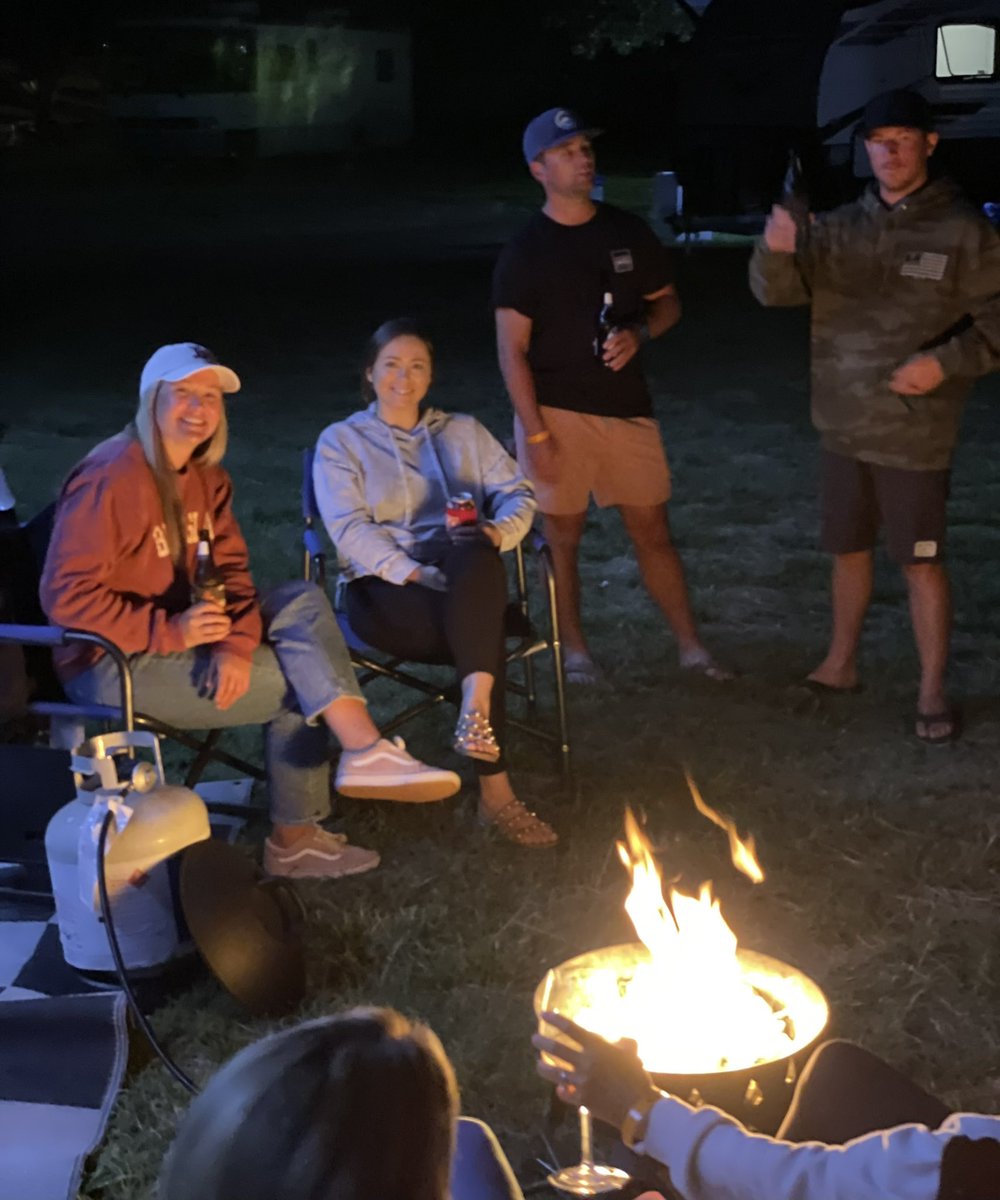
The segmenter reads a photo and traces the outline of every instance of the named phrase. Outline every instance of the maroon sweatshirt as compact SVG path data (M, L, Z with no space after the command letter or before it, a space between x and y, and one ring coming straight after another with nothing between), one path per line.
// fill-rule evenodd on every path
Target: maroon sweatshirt
M262 620L248 565L248 551L231 508L232 486L228 473L222 467L191 464L176 474L186 542L183 568L177 568L170 556L161 500L140 443L125 432L98 445L70 472L58 500L53 533L41 580L40 599L50 622L101 634L117 644L126 654L183 652L181 632L168 620L191 605L191 586L199 529L211 530L215 561L225 577L228 614L233 624L229 636L215 645L249 659L262 638ZM72 646L55 650L56 669L63 680L70 679L96 662L103 652L92 646Z

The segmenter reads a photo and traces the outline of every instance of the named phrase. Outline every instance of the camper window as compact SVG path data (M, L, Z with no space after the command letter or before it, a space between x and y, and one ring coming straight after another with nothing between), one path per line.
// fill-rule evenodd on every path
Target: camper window
M997 29L992 26L977 24L951 24L939 26L937 33L937 48L936 73L938 79L989 79L997 77Z
M153 93L169 94L247 92L251 90L256 72L254 33L205 28L148 24L121 27L116 31L111 46L110 90L118 94Z
M271 50L268 78L270 83L284 83L292 81L295 75L296 59L295 47L285 44L277 44Z
M375 57L375 67L376 83L392 83L395 79L395 61L393 49L377 49Z

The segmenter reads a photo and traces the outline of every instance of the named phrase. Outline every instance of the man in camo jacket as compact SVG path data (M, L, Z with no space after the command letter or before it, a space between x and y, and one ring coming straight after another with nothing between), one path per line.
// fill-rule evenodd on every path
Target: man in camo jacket
M832 632L828 654L807 680L817 690L844 692L858 690L857 650L872 587L872 553L879 525L885 525L889 555L904 571L921 671L915 733L926 742L946 742L959 734L958 715L948 702L944 687L951 619L949 582L943 559L950 467L964 401L974 379L1000 368L1000 237L947 179L928 180L928 161L938 141L927 102L915 91L892 91L872 100L864 113L863 130L875 181L858 201L817 217L802 231L786 208L774 207L752 255L749 278L754 295L765 306L811 304L812 418L822 437L821 502L823 548L832 554Z

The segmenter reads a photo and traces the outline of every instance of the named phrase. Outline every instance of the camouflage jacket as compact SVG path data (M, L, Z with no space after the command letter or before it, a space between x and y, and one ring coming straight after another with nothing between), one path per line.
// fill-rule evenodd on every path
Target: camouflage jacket
M771 252L759 238L750 262L750 285L762 304L784 306L811 304L812 417L827 449L881 465L923 470L949 467L964 402L974 378L1000 368L1000 237L947 180L933 181L889 210L872 188L855 202L818 217L793 254ZM935 354L946 376L940 386L928 395L901 397L889 389L893 369L922 350Z

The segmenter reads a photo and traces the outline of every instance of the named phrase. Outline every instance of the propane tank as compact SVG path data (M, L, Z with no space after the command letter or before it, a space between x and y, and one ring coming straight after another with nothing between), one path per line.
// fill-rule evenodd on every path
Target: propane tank
M80 971L113 972L115 966L100 909L97 885L97 851L101 827L109 811L114 815L106 840L104 864L112 921L127 969L157 969L192 949L182 916L171 858L182 848L210 837L209 817L203 800L192 790L165 784L158 737L148 732L109 733L89 739L72 752L71 762L77 797L53 816L46 829L45 844L63 952L67 962ZM140 747L152 751L152 761L135 757Z

